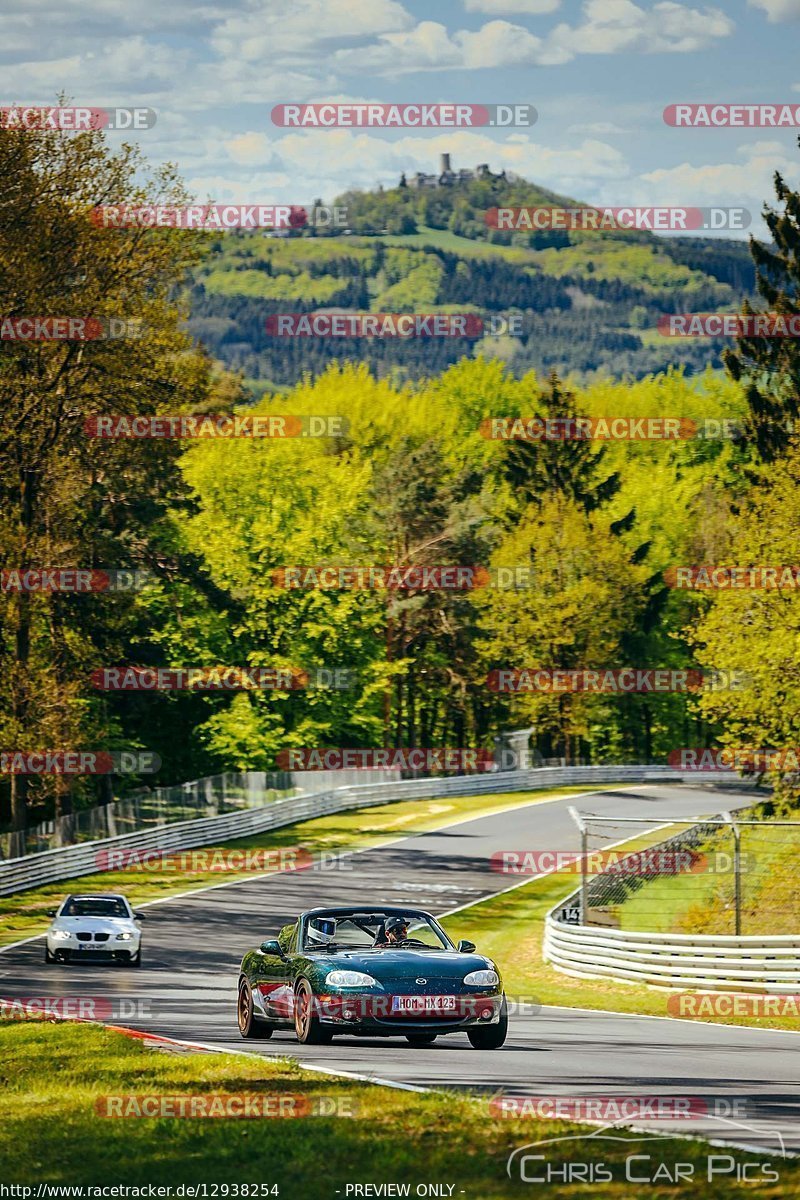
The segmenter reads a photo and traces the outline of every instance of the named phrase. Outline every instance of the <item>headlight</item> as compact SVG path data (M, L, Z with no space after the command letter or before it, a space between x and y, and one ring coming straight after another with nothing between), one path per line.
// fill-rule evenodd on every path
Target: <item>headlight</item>
M494 986L499 983L499 975L493 970L485 969L475 971L468 974L464 977L464 983L469 985Z
M71 936L71 932L62 929L50 930L50 936L55 939L64 940L68 940Z
M133 933L129 932L124 932L116 935L116 940L130 940L134 937Z
M357 971L339 970L334 970L327 975L325 982L326 986L340 987L360 987L377 986L377 982L371 975Z

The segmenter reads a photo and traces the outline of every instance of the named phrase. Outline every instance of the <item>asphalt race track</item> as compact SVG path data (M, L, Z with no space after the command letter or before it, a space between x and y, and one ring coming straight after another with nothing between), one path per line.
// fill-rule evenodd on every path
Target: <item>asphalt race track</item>
M338 870L293 872L253 879L146 906L143 966L137 971L94 963L45 967L41 939L0 952L0 997L102 997L111 1002L110 1022L222 1048L273 1056L293 1056L305 1063L413 1086L459 1088L533 1096L691 1096L726 1102L733 1118L699 1115L671 1122L647 1121L647 1129L700 1134L718 1140L780 1151L782 1138L787 1150L800 1151L800 1034L550 1007L531 1015L512 1015L508 1041L500 1051L474 1051L463 1034L443 1037L432 1048L412 1048L404 1040L337 1038L331 1046L301 1047L289 1032L275 1034L270 1041L244 1043L237 1033L235 1004L238 966L242 954L295 918L300 910L323 903L411 904L441 915L502 890L516 879L490 871L489 856L500 849L578 849L577 831L566 810L571 803L596 813L652 817L699 817L742 805L742 795L702 787L640 786L533 804L342 857Z

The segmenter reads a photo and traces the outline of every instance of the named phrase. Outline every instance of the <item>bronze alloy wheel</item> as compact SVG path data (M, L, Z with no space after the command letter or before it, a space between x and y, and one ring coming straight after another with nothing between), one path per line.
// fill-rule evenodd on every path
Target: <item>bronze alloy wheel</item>
M323 1026L315 1010L315 1000L310 983L305 979L301 979L298 984L295 995L295 1028L298 1041L303 1044L328 1044L332 1039L333 1031Z
M247 1039L272 1037L273 1027L255 1017L251 987L246 978L242 978L239 983L237 1007L237 1020L240 1033L243 1038Z

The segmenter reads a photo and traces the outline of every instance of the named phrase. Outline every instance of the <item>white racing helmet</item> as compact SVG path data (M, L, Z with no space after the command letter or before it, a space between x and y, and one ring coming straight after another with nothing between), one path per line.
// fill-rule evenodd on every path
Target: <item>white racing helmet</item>
M310 945L322 948L327 946L333 941L336 930L336 922L334 918L313 917L309 920L307 932L307 940Z

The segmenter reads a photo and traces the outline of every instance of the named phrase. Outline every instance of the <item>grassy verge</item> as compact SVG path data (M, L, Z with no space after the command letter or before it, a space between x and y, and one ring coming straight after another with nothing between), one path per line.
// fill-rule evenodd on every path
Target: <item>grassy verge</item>
M648 882L629 897L618 909L626 929L689 933L730 935L735 933L735 885L733 869L733 841L730 831L711 836L695 849L713 865L710 871L661 877ZM758 826L742 826L741 894L741 933L752 935L792 934L796 932L800 919L797 880L800 869L800 828L776 824L765 817ZM712 869L715 861L720 863L719 872Z
M471 906L442 921L452 937L470 939L485 953L496 960L503 974L506 991L509 996L532 1002L664 1017L669 1016L668 1001L675 994L658 988L597 978L587 979L572 978L555 969L543 960L544 923L547 912L576 889L580 882L574 873L557 872L543 878L533 880L504 894ZM800 1031L800 1017L705 1014L699 1020L741 1026ZM626 850L642 849L671 835L668 828L648 838L641 837L625 843Z
M155 870L136 867L84 876L74 881L61 881L0 899L0 946L43 932L47 926L47 914L70 890L123 892L136 905L229 880L248 878L248 873L213 866L213 858L225 851L267 851L304 845L312 854L375 846L394 837L439 829L455 822L564 796L585 792L586 788L568 788L546 791L432 799L416 799L335 814L203 848L201 861L209 866L191 871L178 862L179 853Z
M233 1184L277 1185L278 1192L250 1191L249 1196L279 1195L284 1200L337 1200L351 1183L408 1183L412 1197L418 1184L453 1184L452 1195L485 1200L502 1200L520 1195L520 1180L506 1177L506 1157L520 1146L548 1138L579 1137L541 1151L556 1165L603 1160L614 1182L594 1184L593 1192L607 1200L628 1200L633 1193L625 1177L625 1156L647 1153L651 1173L662 1172L647 1193L658 1200L679 1194L663 1173L677 1163L691 1164L696 1176L691 1193L718 1200L754 1194L754 1188L721 1177L706 1181L709 1149L701 1142L668 1139L594 1143L587 1139L587 1127L569 1123L493 1116L487 1102L441 1093L420 1094L391 1090L301 1070L294 1062L224 1055L160 1053L100 1027L39 1022L0 1023L0 1056L4 1084L0 1098L0 1164L5 1184L171 1185L173 1197L179 1185L207 1185L206 1196L234 1196ZM272 1112L279 1102L284 1113L320 1110L319 1115L249 1118L156 1116L106 1117L103 1097L137 1097L120 1103L142 1112L145 1097L200 1097L203 1104L254 1095ZM800 1164L772 1159L779 1181L759 1184L757 1195L765 1200L795 1194L800 1182ZM554 1200L585 1195L587 1184L552 1184L547 1193ZM771 1158L732 1151L737 1161L757 1163Z

